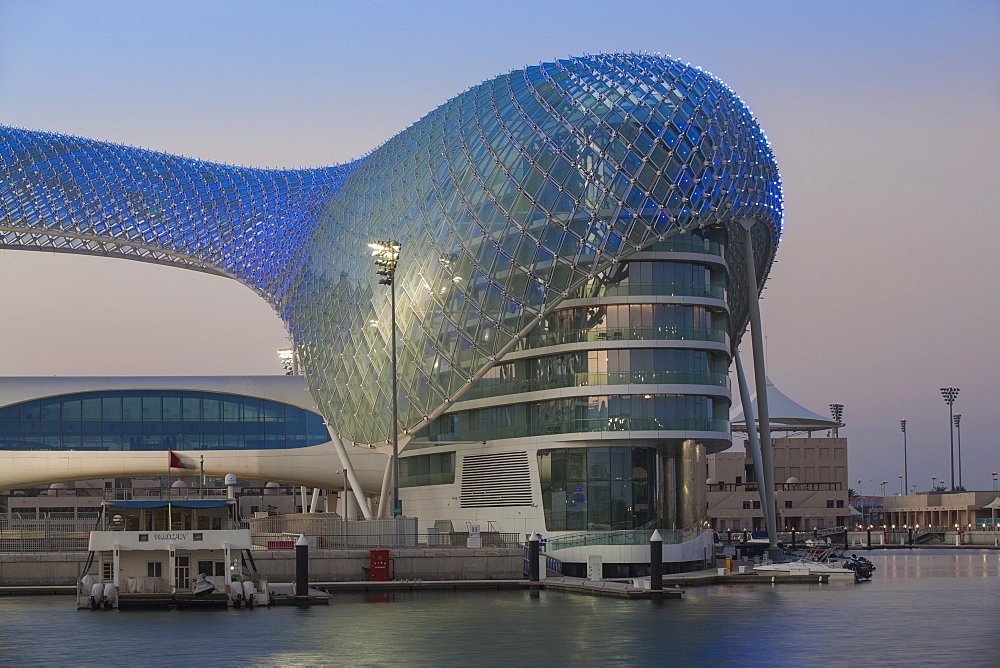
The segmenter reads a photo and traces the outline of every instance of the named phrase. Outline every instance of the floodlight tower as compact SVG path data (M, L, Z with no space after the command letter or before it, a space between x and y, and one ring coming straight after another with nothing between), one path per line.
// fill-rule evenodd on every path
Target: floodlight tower
M951 386L945 388L941 388L940 391L945 401L949 407L949 415L950 450L951 476L952 488L954 491L955 485L955 471L954 432L953 428L954 422L954 418L953 405L961 389Z
M957 413L953 417L953 422L957 435L957 454L958 476L958 488L964 489L962 478L961 438L960 424L962 415Z
M841 423L844 411L844 405L840 403L833 403L829 405L833 419L838 423ZM835 426L833 429L833 435L835 438L839 436L839 426Z
M903 435L904 457L904 488L909 491L908 474L907 447L906 426L907 420L905 419L900 420L900 428Z
M398 414L396 319L395 275L401 248L399 242L391 240L368 243L377 268L377 273L380 277L379 284L388 285L390 289L391 302L390 306L391 324L391 380L392 388L391 403L392 421L390 426L392 451L392 513L394 517L403 514L399 494Z

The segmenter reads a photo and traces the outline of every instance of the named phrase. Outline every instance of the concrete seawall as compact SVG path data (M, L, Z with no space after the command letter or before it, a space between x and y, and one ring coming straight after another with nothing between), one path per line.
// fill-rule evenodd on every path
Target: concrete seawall
M452 548L390 549L390 566L394 579L447 580L500 580L519 579L523 577L523 550L519 548ZM87 552L64 552L0 554L0 587L74 585L87 559ZM370 560L369 550L331 550L311 549L310 554L310 581L333 582L362 580ZM254 551L253 557L260 572L273 582L292 582L295 578L295 555L292 550ZM96 564L90 571L97 575Z

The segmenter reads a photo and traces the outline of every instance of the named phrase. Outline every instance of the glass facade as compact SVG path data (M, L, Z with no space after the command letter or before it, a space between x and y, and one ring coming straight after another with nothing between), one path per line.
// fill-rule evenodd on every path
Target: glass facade
M240 280L265 298L287 323L320 410L337 430L356 443L383 443L390 438L390 317L387 290L380 286L365 243L376 238L394 238L403 245L396 278L399 352L400 426L416 433L472 389L491 366L522 344L522 333L537 331L567 298L640 300L651 309L637 322L605 326L609 336L663 339L705 336L707 341L735 345L747 322L743 261L741 220L752 219L759 283L770 269L780 236L782 198L777 168L765 136L740 98L715 76L673 58L644 54L602 54L537 65L496 77L458 95L364 157L347 164L311 170L269 170L220 165L86 139L0 126L0 248L73 252L130 258L211 272ZM652 307L669 297L702 300L705 312L690 311L691 327ZM150 422L149 442L162 442L166 421ZM686 253L676 258L629 257L646 252Z
M435 453L431 454L413 456L400 459L400 474L399 487L412 487L445 484L452 484L455 480L455 453Z
M297 407L254 397L198 391L167 391L136 390L87 392L51 397L0 407L0 450L91 450L95 451L192 450L243 450L300 448L329 442L330 436L321 416Z
M645 527L655 520L656 449L644 447L594 447L539 450L538 461L546 531L623 530Z

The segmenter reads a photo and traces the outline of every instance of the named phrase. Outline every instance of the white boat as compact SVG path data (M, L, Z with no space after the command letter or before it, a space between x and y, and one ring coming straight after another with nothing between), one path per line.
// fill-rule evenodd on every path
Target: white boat
M754 567L754 571L761 575L781 576L796 575L805 575L812 576L827 575L830 580L854 580L856 576L854 570L840 567L827 563L805 560L779 563L773 563Z
M257 572L250 552L252 545L250 530L242 527L236 518L236 501L232 499L177 498L133 500L107 500L103 502L100 526L89 534L90 553L77 587L77 605L84 609L152 607L250 607L269 604L269 588L263 575ZM239 598L230 598L231 587L239 587Z

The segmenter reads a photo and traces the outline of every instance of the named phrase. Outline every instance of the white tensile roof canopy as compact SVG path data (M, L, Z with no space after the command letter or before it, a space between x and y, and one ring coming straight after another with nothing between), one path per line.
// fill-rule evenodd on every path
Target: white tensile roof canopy
M805 431L809 432L830 429L845 425L830 418L822 416L800 405L778 390L770 380L766 378L766 386L770 428L771 432ZM742 407L735 407L730 417L733 431L746 432L746 421ZM751 396L751 401L755 417L757 417L757 395L755 391Z

